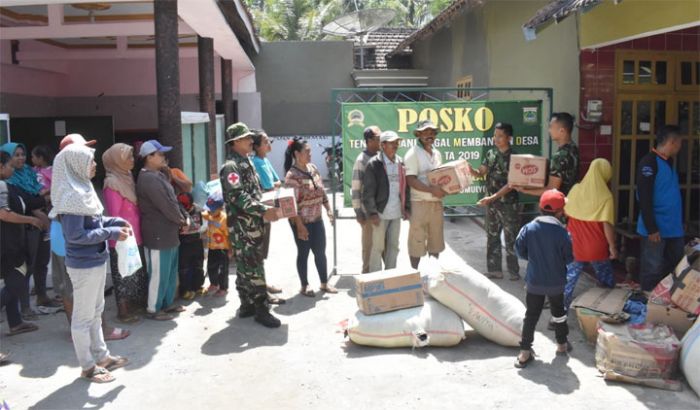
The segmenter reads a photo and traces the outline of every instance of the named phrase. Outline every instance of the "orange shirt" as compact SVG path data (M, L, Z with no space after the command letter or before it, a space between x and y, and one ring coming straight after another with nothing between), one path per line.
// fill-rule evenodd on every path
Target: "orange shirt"
M609 246L604 231L603 222L591 221L582 221L569 217L567 224L567 228L571 236L575 261L580 262L603 261L608 259L609 255Z
M208 221L207 235L208 237L208 249L219 250L226 250L230 249L230 243L228 237L227 215L224 211L221 210L211 215L209 212L203 212L202 217Z

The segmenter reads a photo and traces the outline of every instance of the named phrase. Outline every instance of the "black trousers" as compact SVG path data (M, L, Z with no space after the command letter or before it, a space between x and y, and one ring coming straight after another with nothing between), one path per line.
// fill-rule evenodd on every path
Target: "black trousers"
M6 286L0 291L0 306L5 307L8 323L10 328L13 328L21 324L22 322L19 306L20 299L22 295L28 292L27 285L27 281L25 277L20 271L15 268L11 268L3 271L3 278Z
M209 249L208 254L207 271L211 285L216 286L223 290L228 290L229 284L228 276L229 274L229 260L227 250Z
M567 337L569 332L568 325L566 321L566 311L564 307L564 294L552 295L547 296L543 295L536 295L528 292L526 296L526 312L524 321L520 346L522 350L530 350L533 342L535 329L541 315L546 297L550 302L550 309L553 320L555 323L555 338L558 344L563 344L568 341Z
M192 240L183 240L181 236L181 243L179 247L179 259L178 263L179 271L179 290L181 295L187 291L197 291L204 285L204 251L202 239Z
M47 298L47 282L48 264L50 260L50 242L44 239L45 233L38 229L33 228L27 228L26 237L26 241L28 248L29 258L28 263L28 272L25 278L27 285L27 291L20 296L21 305L23 309L28 309L30 305L29 290L29 280L32 275L34 276L34 286L36 293L39 298Z

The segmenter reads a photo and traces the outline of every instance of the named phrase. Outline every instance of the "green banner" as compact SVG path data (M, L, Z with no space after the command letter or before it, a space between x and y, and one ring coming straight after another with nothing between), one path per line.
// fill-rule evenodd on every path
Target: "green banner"
M357 157L365 147L363 132L365 127L375 125L384 130L395 130L402 138L398 154L403 157L408 149L415 145L417 141L413 134L417 122L426 119L432 120L440 130L434 145L442 153L443 163L464 158L476 169L481 164L486 152L495 147L493 140L494 125L498 122L506 122L512 124L514 130L513 141L513 153L542 155L542 101L532 101L472 101L351 103L342 104L343 171L344 204L347 208L351 206L350 190L353 165ZM462 193L445 197L444 204L450 206L474 205L485 193L484 179L474 179L473 184Z

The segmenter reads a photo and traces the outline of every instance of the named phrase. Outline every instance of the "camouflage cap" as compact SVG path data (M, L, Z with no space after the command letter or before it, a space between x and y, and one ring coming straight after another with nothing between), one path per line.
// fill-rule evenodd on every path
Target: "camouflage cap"
M239 122L229 126L226 130L227 138L224 144L240 139L248 137L254 135L249 129L247 125L241 122Z
M414 129L414 134L417 132L423 131L429 129L431 129L437 132L440 130L438 128L431 120L427 119L419 122L418 123L415 130Z

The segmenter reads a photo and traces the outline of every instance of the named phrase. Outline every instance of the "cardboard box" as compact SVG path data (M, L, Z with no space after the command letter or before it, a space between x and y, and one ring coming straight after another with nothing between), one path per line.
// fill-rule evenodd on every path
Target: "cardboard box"
M600 317L606 315L612 315L623 311L624 305L629 296L630 291L623 289L593 288L585 292L575 299L572 305L576 312L579 324L587 340L590 344L594 344L597 339L597 331Z
M600 323L595 355L596 366L601 373L614 372L621 375L635 378L668 379L673 379L676 375L681 344L671 328L666 325L656 325L646 324L641 326L615 325Z
M419 272L415 270L392 269L387 271L360 275L356 277L356 284L355 288L358 307L365 315L369 315L424 305L422 283Z
M546 183L548 169L547 164L547 158L524 154L511 154L508 176L508 183L516 186L540 188L544 187Z
M461 192L471 184L471 176L468 170L468 166L466 160L457 160L446 163L428 173L428 178L431 184L439 186L449 194L456 194Z
M647 317L646 322L652 324L665 324L669 326L674 330L677 337L681 339L688 330L690 329L697 318L697 316L692 315L674 306L666 306L653 303L647 303Z
M671 289L671 299L673 303L686 312L696 315L700 314L700 270L689 264L688 257L683 257L673 273L674 277L673 286Z
M288 218L297 216L297 210L294 189L290 188L280 188L273 191L263 193L262 197L262 201L264 204L278 208L278 214L280 218Z

